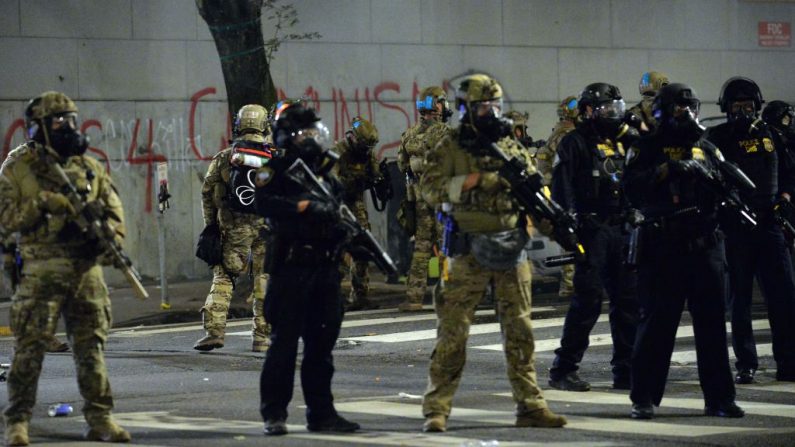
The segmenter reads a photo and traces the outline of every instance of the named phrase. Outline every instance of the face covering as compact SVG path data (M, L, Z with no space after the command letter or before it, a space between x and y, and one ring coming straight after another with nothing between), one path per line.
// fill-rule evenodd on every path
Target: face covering
M86 136L69 126L65 126L50 132L50 142L54 150L64 159L77 155L83 155L86 151L88 147L88 140Z

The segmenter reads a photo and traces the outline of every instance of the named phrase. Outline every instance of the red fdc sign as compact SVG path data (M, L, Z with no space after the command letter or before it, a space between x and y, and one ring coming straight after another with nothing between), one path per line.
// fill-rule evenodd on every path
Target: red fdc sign
M762 47L789 47L791 44L791 26L790 22L774 22L760 21L758 24L758 44Z

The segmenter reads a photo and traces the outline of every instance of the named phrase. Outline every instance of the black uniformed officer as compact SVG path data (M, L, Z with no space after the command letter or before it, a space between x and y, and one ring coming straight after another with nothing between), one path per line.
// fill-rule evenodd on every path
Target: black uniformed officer
M260 411L265 423L265 435L286 435L287 407L292 397L299 337L303 340L304 348L301 366L301 381L306 407L307 428L311 431L353 432L360 426L339 416L334 408L331 383L334 370L332 350L338 337L343 316L343 305L340 295L339 251L336 246L339 237L336 233L337 211L330 203L308 197L303 187L282 173L299 157L322 179L334 194L341 194L341 185L333 176L326 174L329 157L322 145L329 134L313 110L299 102L280 104L275 112L272 127L274 142L282 156L274 159L270 167L261 168L257 174L256 204L258 213L268 218L274 233L266 257L266 269L270 273L264 309L267 321L272 321L271 346L267 352L260 380L261 405Z
M603 299L610 298L610 323L614 349L612 358L614 388L630 389L630 359L637 323L636 280L634 274L625 264L625 239L622 230L627 203L620 184L625 157L625 151L637 137L637 132L621 121L624 115L624 102L617 87L604 83L587 85L578 102L581 119L575 130L566 135L560 143L554 165L552 184L553 197L563 208L577 214L580 229L579 234L588 258L575 266L574 293L564 324L560 347L555 351L556 357L550 372L550 386L559 389L573 391L588 391L591 385L578 377L576 371L589 342L589 335L599 316Z
M653 106L659 125L655 133L640 140L629 150L625 174L625 187L632 204L642 210L647 222L642 228L638 294L641 316L632 356L632 418L648 419L653 416L653 405L659 406L663 396L677 329L686 299L693 323L699 378L705 401L707 415L726 417L742 417L745 413L734 403L735 393L728 356L724 318L725 306L725 259L722 234L718 231L717 198L697 183L692 173L697 163L713 171L720 153L714 145L700 139L703 132L697 120L700 103L692 89L683 84L669 84L660 90Z
M795 283L793 279L791 262L781 228L775 221L772 209L777 201L789 201L795 189L795 167L786 149L781 144L777 146L769 129L758 117L763 99L757 84L748 78L734 77L725 82L719 97L720 108L727 116L728 122L708 129L707 138L722 150L727 160L734 162L749 176L756 186L754 194L743 197L758 215L758 225L751 231L733 224L726 227L726 246L730 280L729 299L732 318L732 342L736 357L737 374L734 381L739 384L752 383L759 363L751 323L752 284L755 276L767 305L772 337L773 356L777 364L777 380L795 381Z
M784 101L775 100L768 103L762 112L762 119L768 125L776 144L780 143L787 148L790 155L795 155L795 110L792 105Z

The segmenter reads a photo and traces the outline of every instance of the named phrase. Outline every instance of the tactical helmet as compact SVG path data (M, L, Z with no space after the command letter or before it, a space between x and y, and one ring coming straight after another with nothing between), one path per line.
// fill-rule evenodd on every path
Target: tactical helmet
M315 130L320 131L319 125L322 125L314 109L307 107L303 101L282 101L276 106L273 116L273 120L271 129L275 145L279 148L285 148L289 146L293 138L300 135L304 135L308 131ZM324 134L312 135L313 138L317 137L324 138L328 136L326 128Z
M376 145L379 140L379 136L377 128L370 121L358 116L352 119L351 129L348 131L355 136L357 141L367 146L372 147Z
M260 143L264 143L266 134L268 130L268 113L266 108L257 104L248 104L240 108L235 120L233 134L237 137L241 139Z
M731 104L740 100L753 100L756 112L761 111L761 105L765 102L758 86L754 81L748 78L739 76L735 76L727 80L722 86L718 100L718 104L722 113L729 113L731 110Z
M503 92L502 88L498 82L493 78L484 74L472 74L464 78L459 85L456 95L456 107L462 115L470 111L473 103L488 101L498 101L501 109Z
M583 90L578 101L578 109L581 116L585 117L588 105L595 111L601 107L609 109L610 118L618 117L623 118L624 112L624 102L619 89L615 86L605 83L591 83ZM609 116L603 116L605 119Z
M639 93L643 96L655 96L660 89L669 83L668 76L661 72L654 71L644 72L639 83Z
M32 138L43 124L45 119L68 113L78 113L78 109L75 103L69 97L62 93L54 91L47 91L35 97L28 102L25 111L25 125L28 132L28 137Z
M779 100L775 100L768 103L765 107L762 113L762 119L771 126L778 127L791 127L795 121L795 110L789 103ZM785 116L789 116L789 123L785 125L781 122Z
M690 86L680 83L672 83L666 85L660 89L656 96L652 105L652 112L655 119L661 122L666 118L674 117L674 110L677 106L683 108L688 107L697 118L700 107L700 102L695 92Z
M442 108L441 115L442 121L446 121L452 114L450 110L445 91L440 86L428 86L421 91L417 100L416 101L416 108L420 114L424 114L428 112L436 112L436 104L441 104Z
M573 96L568 96L560 102L557 108L557 114L560 120L574 120L578 115L579 111L578 106L578 102L577 97Z
M513 134L518 138L523 138L527 136L527 125L529 118L528 112L521 112L513 110L506 113L505 117L509 119L513 122Z

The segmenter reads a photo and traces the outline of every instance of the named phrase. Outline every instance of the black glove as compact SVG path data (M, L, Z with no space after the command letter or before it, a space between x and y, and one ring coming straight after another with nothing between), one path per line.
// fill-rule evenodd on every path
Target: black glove
M674 175L686 175L694 172L698 168L696 160L688 159L690 160L669 160L667 163L669 172Z
M313 218L322 221L336 221L338 218L338 211L332 203L313 199L309 203L305 211L307 213Z

